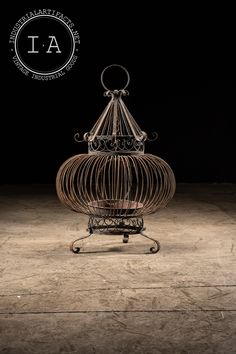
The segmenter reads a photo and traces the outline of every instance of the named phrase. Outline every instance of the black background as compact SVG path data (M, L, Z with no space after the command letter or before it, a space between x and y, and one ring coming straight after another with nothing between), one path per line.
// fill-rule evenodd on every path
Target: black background
M130 96L125 99L125 103L143 130L149 133L157 131L160 138L155 142L147 144L146 150L163 158L170 164L174 171L178 182L236 182L235 153L235 130L233 124L235 119L234 98L232 77L233 73L232 49L234 45L234 33L230 15L232 9L219 7L210 8L172 5L154 7L151 3L103 2L96 5L91 2L60 5L42 1L29 5L22 3L11 8L10 4L3 10L7 15L4 28L6 48L4 54L5 62L2 68L2 83L3 91L1 130L2 156L1 183L54 183L57 170L62 162L72 155L86 151L86 144L79 144L73 141L73 135L77 132L84 133L90 129L108 102L103 96L103 89L100 83L100 74L104 67L113 63L121 64L128 69L131 79L129 87ZM26 77L14 65L8 42L11 30L19 18L31 10L49 8L60 11L74 22L80 34L79 57L74 67L63 77L49 82L42 82Z

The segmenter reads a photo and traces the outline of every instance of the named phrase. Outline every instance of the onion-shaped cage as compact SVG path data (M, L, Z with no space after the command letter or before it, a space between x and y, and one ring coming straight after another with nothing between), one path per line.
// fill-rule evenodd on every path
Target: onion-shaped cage
M73 157L64 162L58 173L57 180L57 190L59 197L64 204L74 211L90 215L112 217L117 217L140 216L155 212L159 209L164 207L173 196L174 192L174 176L172 171L167 163L159 157L150 154L136 155L115 155L107 154L96 156L98 155L81 154Z
M128 242L129 234L139 233L155 242L155 246L150 249L152 253L156 253L160 247L159 242L143 234L143 215L153 213L166 206L173 196L175 191L175 177L169 165L162 159L154 155L144 153L144 147L147 134L141 130L123 102L122 97L127 95L127 91L123 90L106 91L105 95L111 98L106 108L90 132L84 135L84 140L88 142L88 154L81 154L73 156L63 163L58 172L56 182L57 194L63 204L74 211L89 215L89 235L98 232L124 235L123 242ZM74 244L78 239L72 243L71 250L76 253L80 251L79 247L74 248ZM120 67L126 71L129 83L129 75L125 68L118 65L111 65ZM103 76L107 68L102 72L101 80L104 87Z

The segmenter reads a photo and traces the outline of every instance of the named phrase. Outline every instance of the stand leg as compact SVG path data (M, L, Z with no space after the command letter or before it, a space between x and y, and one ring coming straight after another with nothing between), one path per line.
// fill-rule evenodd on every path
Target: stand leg
M74 247L74 245L76 242L89 237L93 234L91 233L88 234L88 235L77 239L73 241L70 245L70 251L72 251L72 252L77 254L78 253L80 252L80 247Z
M144 234L142 230L140 233L140 234L145 237L153 241L155 244L154 246L150 248L150 252L153 253L157 253L160 249L160 245L159 241L156 240Z
M128 243L129 241L129 234L128 233L124 233L123 239L123 243Z

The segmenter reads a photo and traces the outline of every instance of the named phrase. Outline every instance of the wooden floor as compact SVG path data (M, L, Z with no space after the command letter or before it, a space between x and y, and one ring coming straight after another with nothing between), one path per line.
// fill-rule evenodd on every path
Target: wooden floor
M89 239L81 241L81 254L70 253L68 246L73 239L86 234L87 217L67 210L58 202L53 186L0 186L0 353L20 354L25 353L62 353L97 354L116 353L169 354L236 353L236 185L224 185L178 185L175 197L166 209L145 218L146 233L161 242L161 251L155 255L148 252L153 243L139 235L130 236L129 244L123 244L121 236L92 235Z

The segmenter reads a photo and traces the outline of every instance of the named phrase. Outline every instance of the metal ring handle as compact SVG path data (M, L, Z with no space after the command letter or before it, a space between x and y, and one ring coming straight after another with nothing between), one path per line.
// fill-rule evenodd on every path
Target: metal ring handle
M126 85L120 90L125 90L129 84L130 80L130 76L129 73L126 68L121 65L117 64L112 64L108 66L102 71L101 76L101 80L102 86L103 86L105 90L110 91L111 91L104 83L103 77L106 70L112 67L118 67L124 70L127 76L127 80Z

